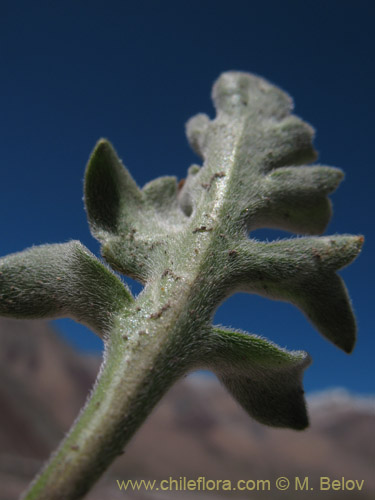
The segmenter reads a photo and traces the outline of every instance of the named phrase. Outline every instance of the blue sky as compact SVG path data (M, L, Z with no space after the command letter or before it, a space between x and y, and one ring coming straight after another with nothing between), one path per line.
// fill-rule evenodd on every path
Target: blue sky
M75 1L55 2L6 1L2 3L0 38L1 77L0 82L1 135L0 228L0 256L34 245L79 239L98 256L99 246L89 233L82 201L83 173L89 154L98 138L108 137L140 186L158 175L175 175L182 179L189 165L198 161L185 140L184 124L194 113L203 112L213 116L210 94L212 84L221 72L233 69L256 73L280 86L294 97L297 114L317 128L315 145L320 154L319 163L341 167L347 177L333 197L334 215L326 233L365 234L366 242L361 257L341 273L346 280L358 319L358 342L354 353L349 357L326 342L310 325L300 312L290 305L247 295L236 295L220 306L215 322L263 335L288 349L306 349L315 360L305 375L305 388L310 391L339 385L360 393L374 392L374 372L372 365L374 344L372 307L374 274L371 257L374 253L373 199L374 195L373 125L374 107L374 2L272 0L261 2L235 0L224 2L207 0L183 2L173 1ZM64 336L81 349L90 350L100 349L100 343L91 332L69 320L57 320ZM278 233L258 232L258 238L274 238ZM132 283L133 292L140 290Z

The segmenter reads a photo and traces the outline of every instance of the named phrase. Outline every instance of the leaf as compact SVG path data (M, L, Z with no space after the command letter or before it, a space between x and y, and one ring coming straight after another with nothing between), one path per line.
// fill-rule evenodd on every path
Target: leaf
M76 240L68 243L38 246L31 248L19 253L12 254L0 259L0 315L18 318L43 318L70 317L85 324L94 329L100 336L104 335L111 323L112 313L126 307L133 300L131 294L118 278L110 271L90 252Z
M195 152L203 159L204 157L205 145L206 147L207 132L209 131L209 127L210 121L208 116L204 114L198 114L193 117L187 122L186 127L186 134L190 145Z
M190 200L190 206L201 207L201 211L210 212L219 205L211 193L212 179L219 175L225 175L225 190L221 189L222 217L230 212L233 227L246 225L250 230L259 227L281 227L298 232L316 234L323 231L331 215L330 204L325 196L337 186L338 170L316 167L310 172L305 165L316 160L317 155L312 143L315 129L291 113L293 102L287 94L261 78L240 72L229 72L222 75L214 85L213 98L217 114L213 120L200 113L188 121L186 128L188 139L192 147L204 160L204 164L197 176L189 175L180 195L181 203ZM276 169L285 169L278 177L275 173ZM299 168L289 168L304 165Z
M108 233L118 234L122 211L125 206L128 210L130 206L137 207L140 201L141 197L140 191L135 182L127 170L122 164L110 143L106 139L101 139L96 145L86 168L84 192L85 204L91 229L96 237L100 240Z
M321 333L336 345L347 352L351 352L355 344L356 325L349 298L343 280L334 273L354 260L360 251L363 243L363 236L342 235L318 238L309 237L290 239L269 243L263 243L250 240L236 249L236 258L232 260L232 271L228 282L231 287L257 293L271 298L288 301L298 306L307 316Z
M133 278L145 283L152 270L149 265L150 257L156 247L163 245L170 234L182 229L187 217L179 207L177 199L177 181L175 177L164 177L156 179L148 183L140 190L126 168L122 164L110 143L102 138L97 144L91 156L86 169L85 180L85 203L92 234L102 243L102 255L112 268Z
M230 71L222 74L215 83L213 89L212 96L216 109L234 118L240 118L252 112L260 118L271 118L279 120L289 115L293 107L293 102L289 95L260 77L246 73L234 71Z
M331 204L326 195L334 191L343 177L342 170L334 168L319 166L302 166L298 168L292 167L282 167L266 175L258 184L258 203L256 212L251 211L251 202L249 206L248 229L253 230L259 227L276 228L306 234L319 234L323 232L331 218Z
M279 427L288 427L299 430L308 426L308 420L302 386L302 377L304 369L310 364L311 360L307 353L300 351L289 352L262 338L223 328L214 327L208 339L207 355L203 359L204 365L215 372L220 380L233 396L252 417L264 424Z

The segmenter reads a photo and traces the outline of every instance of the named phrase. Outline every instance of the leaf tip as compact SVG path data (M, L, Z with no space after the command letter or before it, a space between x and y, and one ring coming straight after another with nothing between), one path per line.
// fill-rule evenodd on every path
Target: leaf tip
M201 113L194 116L188 120L185 126L186 134L190 145L196 154L202 158L204 157L205 144L206 142L208 128L210 123L210 118L206 115Z
M95 237L101 239L100 235L102 231L116 234L117 230L120 207L120 201L123 195L121 190L125 174L125 170L112 145L107 139L101 138L96 144L88 162L85 173L84 188L84 200L90 227Z

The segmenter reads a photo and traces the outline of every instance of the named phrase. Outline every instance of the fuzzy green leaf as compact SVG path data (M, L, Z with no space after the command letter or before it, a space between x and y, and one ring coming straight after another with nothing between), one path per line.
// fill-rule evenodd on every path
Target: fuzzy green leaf
M70 317L89 326L100 335L104 335L110 326L112 313L123 308L133 300L130 293L116 276L104 266L96 257L77 241L73 241L65 244L58 244L37 246L18 253L12 254L0 259L0 315L18 318L43 318Z
M241 405L252 417L265 424L278 427L288 427L299 430L305 428L308 424L308 420L302 386L302 377L304 369L310 364L311 360L307 353L300 351L289 352L262 338L222 328L214 327L208 339L209 347L206 361L208 368L215 372L224 385Z
M206 143L206 139L209 128L210 121L208 116L204 114L198 114L193 117L187 122L186 127L186 134L190 145L195 152L202 158L204 158L204 154Z
M326 195L334 191L344 176L340 169L320 166L302 166L298 168L292 167L282 167L265 176L258 184L258 195L259 201L255 213L251 211L251 202L249 208L248 229L252 230L261 227L277 228L298 233L311 234L319 234L323 232L331 218L331 204Z
M320 238L308 237L283 240L271 243L262 243L251 240L237 248L236 258L232 260L231 287L237 286L241 289L276 299L289 301L299 307L308 317L322 334L346 352L351 352L355 343L356 325L349 298L344 283L334 272L349 264L359 253L363 243L363 236L340 235Z
M177 199L178 191L176 177L163 177L147 183L141 191L127 170L122 164L110 143L102 138L97 144L88 163L85 176L85 201L91 232L103 245L101 250L103 256L112 268L144 283L152 271L149 264L150 258L156 248L165 243L170 234L176 232L185 221L186 216L179 206Z
M105 239L106 233L118 234L120 219L124 205L128 210L131 206L135 211L141 197L140 192L135 182L127 170L122 164L115 151L109 142L102 138L97 144L91 156L86 169L84 192L85 203L90 226L95 236L100 240Z
M291 113L293 102L287 94L260 78L239 72L230 72L222 75L215 84L213 94L217 115L212 121L205 115L199 114L189 120L186 128L188 139L192 147L204 160L204 165L198 175L189 175L180 195L182 208L188 203L192 208L201 206L202 212L213 203L215 193L211 188L218 183L213 181L225 177L225 212L231 214L232 226L244 224L250 229L261 227L279 227L301 233L319 234L323 231L331 215L330 204L325 196L337 186L340 175L337 170L320 170L315 166L311 172L305 167L289 168L316 161L317 155L312 144L314 129ZM275 169L284 169L277 178Z
M176 203L177 195L177 181L176 177L166 177L160 177L148 183L143 187L142 192L147 203L151 205L154 209L160 212L166 211L170 210L172 205Z
M248 238L248 232L257 227L279 227L305 234L321 233L330 218L330 204L326 196L335 189L342 176L340 170L307 165L317 158L312 144L314 129L292 114L293 102L287 94L261 78L240 72L230 72L222 75L214 85L213 97L217 113L214 120L200 114L189 121L186 130L191 146L204 159L202 167L192 166L184 183L169 177L154 180L140 190L107 141L99 141L88 164L85 181L85 203L92 233L102 244L102 254L113 268L141 281L145 286L135 305L130 305L131 297L122 283L77 243L40 247L1 259L0 267L0 313L22 317L69 315L106 334L106 354L97 384L85 408L63 444L31 488L30 498L80 498L117 455L172 382L195 366L212 369L241 405L256 419L270 425L303 429L308 424L301 382L303 369L311 362L304 352L288 352L263 339L211 326L214 311L221 301L236 291L245 290L292 302L301 308L324 335L348 352L352 349L355 337L355 322L344 285L335 272L353 259L359 251L363 238L350 236L296 239L265 244Z
M293 102L290 96L277 87L271 84L262 78L243 72L230 71L222 74L215 83L213 87L212 96L216 109L236 119L247 115L252 112L261 118L272 118L278 121L288 115L293 108Z

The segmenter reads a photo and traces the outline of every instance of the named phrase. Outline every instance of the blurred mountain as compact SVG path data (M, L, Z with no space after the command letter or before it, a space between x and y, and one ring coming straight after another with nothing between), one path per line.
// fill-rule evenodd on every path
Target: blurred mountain
M374 463L375 459L375 412L373 399L356 397L341 390L329 391L308 397L311 425L308 430L300 432L265 427L250 419L213 377L195 374L179 381L163 399L126 449L86 498L92 500L130 498L128 499L201 498L205 493L212 499L236 498L241 499L268 499L320 497L326 499L373 499L375 491ZM0 319L0 500L15 500L62 437L76 416L92 386L100 363L98 358L78 354L59 337L49 324L38 321L20 321ZM229 479L234 484L239 480L270 480L271 491L230 492L226 491L204 492L190 491L153 492L142 490L135 492L119 490L116 480L139 479L154 480L187 478L196 479L201 476L210 479ZM362 491L319 491L319 477L364 481ZM309 478L309 485L314 491L294 491L295 477ZM288 491L278 491L274 484L279 476L287 477L292 483Z

